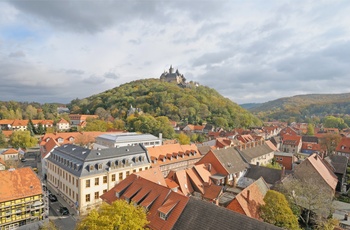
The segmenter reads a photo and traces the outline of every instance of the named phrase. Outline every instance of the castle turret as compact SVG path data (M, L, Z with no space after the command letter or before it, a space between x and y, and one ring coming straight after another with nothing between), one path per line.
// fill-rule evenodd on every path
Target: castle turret
M169 69L169 73L173 73L174 71L174 67L173 69L172 64Z

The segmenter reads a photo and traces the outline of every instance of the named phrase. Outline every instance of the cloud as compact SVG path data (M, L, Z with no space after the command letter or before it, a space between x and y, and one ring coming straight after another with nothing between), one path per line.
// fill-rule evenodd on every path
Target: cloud
M93 75L92 75L88 78L83 79L83 83L84 82L88 84L100 84L104 82L105 80L104 78Z
M114 73L110 72L108 72L104 74L104 77L110 79L117 79L120 77Z
M17 52L12 52L8 55L10 58L14 58L25 57L26 56L24 52L22 51L15 51Z
M215 89L225 96L238 103L253 102L262 102L282 97L310 93L338 93L350 91L349 81L350 75L349 59L350 45L350 31L348 27L350 2L341 0L334 1L326 0L315 3L311 1L296 2L289 0L281 2L271 1L171 1L83 1L68 0L63 2L34 0L29 1L9 0L0 2L0 89L2 93L0 100L23 100L36 99L40 102L47 100L69 101L74 98L88 96L140 78L158 78L162 72L172 64L184 74L188 81L193 80Z
M81 75L85 73L83 70L73 69L69 69L64 71L66 72L64 73L76 75Z

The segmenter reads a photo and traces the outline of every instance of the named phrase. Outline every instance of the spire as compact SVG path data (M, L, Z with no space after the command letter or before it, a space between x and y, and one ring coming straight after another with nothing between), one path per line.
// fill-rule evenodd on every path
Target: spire
M174 69L173 70L172 64L169 69L169 73L173 73Z

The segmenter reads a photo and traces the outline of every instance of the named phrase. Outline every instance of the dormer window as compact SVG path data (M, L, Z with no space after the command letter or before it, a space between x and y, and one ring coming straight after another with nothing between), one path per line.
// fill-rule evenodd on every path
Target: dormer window
M168 219L167 218L167 215L165 213L159 212L159 217L164 220Z
M341 146L341 149L344 150L346 148L343 144L343 146Z
M110 167L114 168L115 166L115 162L113 161L110 162Z
M93 171L94 169L94 165L90 165L89 168L90 171Z
M102 164L98 164L98 169L101 170L102 168Z

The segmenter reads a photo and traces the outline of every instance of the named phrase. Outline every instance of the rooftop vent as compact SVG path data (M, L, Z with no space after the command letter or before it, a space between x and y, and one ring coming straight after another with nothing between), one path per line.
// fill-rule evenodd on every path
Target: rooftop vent
M98 155L101 155L100 152L95 153Z
M129 151L129 149L126 149L126 151Z
M82 154L85 154L86 152L87 151L82 151Z

